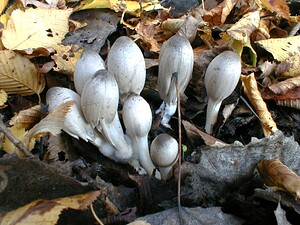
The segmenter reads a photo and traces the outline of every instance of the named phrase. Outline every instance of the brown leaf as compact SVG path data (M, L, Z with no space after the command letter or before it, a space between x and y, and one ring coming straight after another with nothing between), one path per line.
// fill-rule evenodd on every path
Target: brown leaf
M92 202L96 200L101 193L101 191L94 191L94 192L62 198L51 200L37 200L31 203L17 209L9 212L5 214L2 218L0 216L0 225L14 225L12 224L25 225L29 224L36 225L34 224L54 225L57 223L59 216L63 210L69 208L77 210L81 210L86 209L88 205L92 204Z
M70 160L69 155L69 149L65 140L66 139L63 139L61 135L55 135L50 134L48 141L48 148L43 160L47 162L48 163L59 161L59 155L60 153L64 153L64 161L68 161Z
M296 197L297 200L300 200L300 178L298 175L277 159L272 159L270 160L262 160L258 163L257 168L260 174L264 179L266 185L274 188L277 189L288 192L292 194Z
M0 92L0 108L4 106L4 105L7 100L8 95L7 94L4 90L1 89Z
M295 88L296 88L300 87L300 76L298 76L296 77L290 78L285 80L281 82L276 83L272 85L269 87L274 93L279 94L285 94L289 91Z
M299 53L295 55L280 63L277 68L275 72L275 75L278 77L295 77L300 75L300 55Z
M222 2L217 6L204 14L203 19L204 21L209 22L212 26L216 25L223 25L231 11L234 7L237 2L237 0L225 0Z
M187 121L183 120L182 123L183 124L187 134L188 138L192 141L198 137L201 137L204 141L206 145L211 146L226 146L227 144L216 138L198 129L198 128Z
M10 125L14 125L18 124L18 126L20 126L26 129L26 130L33 126L40 118L41 114L40 108L42 107L39 105L37 105L25 110L23 110L21 111L12 118L9 123Z
M276 132L278 130L276 124L273 119L271 113L268 111L266 103L264 102L258 89L256 80L254 74L254 73L251 74L247 76L245 75L241 75L242 83L243 81L244 90L251 103L254 107L263 125L262 128L264 132L265 136L269 136Z

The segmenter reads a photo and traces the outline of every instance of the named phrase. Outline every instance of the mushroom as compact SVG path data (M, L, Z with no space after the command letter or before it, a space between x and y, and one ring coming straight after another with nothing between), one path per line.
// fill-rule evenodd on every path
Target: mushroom
M160 174L162 179L165 180L169 179L172 175L172 168L178 158L178 144L176 140L171 136L168 134L164 133L159 135L152 141L150 148L150 153L151 159L154 165L159 168Z
M115 41L110 50L107 57L107 66L109 73L113 74L118 84L120 93L121 101L123 104L128 95L132 92L138 94L141 92L144 86L146 77L145 61L142 53L139 47L130 38L125 36L121 36Z
M75 92L70 89L62 87L52 87L47 91L46 96L46 100L48 107L49 112L51 112L57 108L58 108L60 104L70 101L74 100L75 103L67 114L64 123L63 130L71 136L75 138L79 139L79 137L86 141L94 141L95 137L94 133L94 129L89 125L85 119L81 109L80 102L80 96ZM100 145L102 140L97 140Z
M126 129L126 134L131 138L133 154L131 162L131 165L136 168L141 164L148 174L152 175L155 168L151 160L149 152L148 139L148 134L151 128L152 120L152 114L151 109L149 105L145 99L139 95L132 93L127 98L123 105L122 114L123 121Z
M206 71L204 80L205 84L206 91L208 96L208 102L206 118L205 131L209 134L211 134L213 130L213 127L217 120L218 114L222 101L230 95L234 90L239 80L241 72L241 63L240 58L238 54L232 51L224 51L213 59L209 65Z
M95 74L95 72L101 69L105 69L105 62L97 52L91 49L85 49L80 56L75 65L74 72L74 83L76 91L80 96L81 94L84 86L87 80Z
M126 141L124 135L117 111L119 99L119 90L115 78L106 70L99 70L87 81L83 89L81 97L81 104L84 115L86 119L92 125L93 129L95 126L104 137L107 142L117 149L118 153L116 153L117 157L121 160L128 160L132 155L132 150L130 146Z
M177 104L176 81L172 77L174 73L177 73L177 79L180 95L184 92L191 78L192 74L194 59L193 50L189 42L185 37L178 35L173 35L170 39L163 43L159 57L159 61L158 84L159 94L163 102L158 110L156 110L156 114L163 112L161 124L168 127L168 123L170 120L172 115L176 112Z

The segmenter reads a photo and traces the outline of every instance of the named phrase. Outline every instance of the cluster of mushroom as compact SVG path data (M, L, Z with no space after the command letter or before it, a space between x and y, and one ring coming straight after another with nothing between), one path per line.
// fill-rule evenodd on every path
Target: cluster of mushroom
M51 112L63 102L74 100L75 103L66 117L63 130L73 137L88 141L98 147L100 152L107 157L117 162L128 163L137 169L143 168L149 175L153 175L156 168L160 171L154 175L165 180L169 178L172 172L172 167L178 159L178 142L168 134L159 134L152 142L149 151L148 136L152 122L152 112L148 103L140 94L144 87L146 76L145 60L140 49L130 38L124 36L117 39L109 51L106 64L97 52L87 49L82 53L75 66L74 81L76 92L66 88L58 87L49 88L45 98ZM162 125L167 126L177 107L177 92L182 95L191 79L194 61L193 50L189 42L184 36L175 35L163 44L159 58L158 88L160 97L164 100L162 104L156 112L161 114L162 120ZM211 115L208 111L208 121L205 130L210 133L215 120L214 115L225 95L230 94L219 91L215 80L217 76L214 70L219 61L212 62L206 73L205 84L209 86L213 86L214 90L208 90L209 99L208 110L215 112ZM236 60L233 52L227 52L221 60ZM118 113L119 102L122 107L122 120L126 131L124 132ZM231 85L235 87L237 82Z
M145 61L142 53L138 46L128 37L120 37L115 42L111 48L107 57L107 65L100 56L100 55L92 50L86 50L82 53L75 66L74 81L76 92L70 89L61 87L53 87L49 89L46 95L46 100L49 107L49 111L52 111L64 102L74 100L75 103L66 117L63 130L73 137L82 139L88 141L97 146L102 154L117 162L128 163L136 168L143 168L149 175L153 174L156 167L160 172L156 172L156 176L166 180L170 176L172 165L176 162L178 154L178 145L176 140L169 135L165 134L158 135L153 141L151 145L151 157L148 142L148 134L151 128L152 122L152 112L148 103L140 94L145 84L146 74ZM122 107L122 120L127 132L124 132L118 113L119 99Z

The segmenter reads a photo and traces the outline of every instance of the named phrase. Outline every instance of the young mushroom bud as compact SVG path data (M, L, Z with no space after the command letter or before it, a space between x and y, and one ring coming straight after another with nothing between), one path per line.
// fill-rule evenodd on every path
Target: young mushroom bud
M178 144L176 140L171 136L168 134L163 133L163 134L158 135L152 142L150 148L150 154L153 164L159 169L161 176L162 180L166 180L172 176L172 168L178 158Z
M168 123L170 120L172 115L176 112L177 104L176 82L172 77L174 73L177 73L177 80L180 94L183 94L191 78L194 62L194 57L193 50L189 42L185 37L179 35L175 35L165 42L164 42L160 52L159 59L158 86L159 94L163 101L162 105L160 107L156 112L157 113L164 112L162 119L161 124L165 126L169 126Z
M49 112L51 112L57 108L61 104L65 102L74 100L75 104L71 106L71 110L67 114L64 123L63 130L70 135L78 139L79 137L86 141L95 141L94 129L89 125L85 119L81 109L80 102L80 96L75 92L70 89L61 87L52 87L47 91L46 96L46 100L48 107ZM101 142L101 140L97 140Z
M112 46L108 54L107 59L107 66L109 73L113 74L118 84L120 93L121 101L123 103L128 95L132 92L138 94L140 94L144 86L146 77L145 61L142 53L139 47L129 37L123 36L117 39Z
M209 134L211 134L213 130L213 127L217 120L218 114L222 101L230 95L234 90L239 80L241 72L241 63L240 58L238 54L232 51L224 51L213 59L209 65L206 71L204 80L207 93L208 97L208 102L206 118L205 131Z
M105 69L105 62L97 52L91 49L85 49L80 56L75 65L74 72L74 83L76 91L80 96L81 94L84 86L87 80L95 74L95 72L101 69Z
M81 104L84 115L86 119L92 126L97 128L104 137L106 141L118 150L120 154L117 156L121 159L128 159L131 157L132 153L131 147L126 142L117 111L119 99L119 91L117 83L114 77L106 70L99 70L87 81L83 89L81 97Z
M149 175L153 175L152 174L155 168L151 160L149 152L148 139L148 134L151 128L152 122L152 114L151 109L149 105L144 98L139 95L132 93L128 97L124 103L122 111L122 116L124 124L126 129L126 133L131 139L132 145L133 155L131 163L133 167L139 167L139 162Z

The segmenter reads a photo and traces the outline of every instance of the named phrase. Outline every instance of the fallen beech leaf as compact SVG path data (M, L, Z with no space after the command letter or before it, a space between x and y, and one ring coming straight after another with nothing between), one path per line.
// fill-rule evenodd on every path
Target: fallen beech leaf
M285 18L283 19L289 20L290 16L289 8L286 0L275 0L277 1L271 0L255 0L255 1L261 8L265 8L269 10L271 13L276 12L276 16L280 18Z
M29 148L29 144L32 139L34 139L38 138L42 136L46 133L49 132L54 135L61 133L61 130L64 124L65 117L66 115L69 111L71 107L75 102L76 101L70 101L63 103L59 106L54 111L49 114L31 129L29 131L24 137L21 142L30 150L33 148Z
M273 159L269 160L262 160L258 163L257 168L260 174L264 179L265 184L276 189L288 192L292 194L296 197L297 200L300 200L300 177L293 171L277 159Z
M14 136L15 137L19 140L23 138L27 132L24 127L22 127L17 125L15 126L14 126L7 128ZM19 151L13 143L5 136L3 144L3 150L9 154L11 154L17 151L17 155Z
M259 26L260 19L259 12L259 11L253 11L255 12L250 12L246 14L236 23L229 29L227 31L228 35L232 37L233 39L241 41L244 45L245 44L250 40L250 36L254 30L256 30Z
M182 123L183 124L187 134L188 138L192 141L196 138L200 136L204 141L206 145L210 146L214 146L219 147L226 146L227 144L216 138L200 130L195 126L187 121L183 120Z
M273 119L271 113L268 111L266 103L264 102L258 89L256 80L254 74L254 73L251 74L247 76L245 75L241 75L242 83L243 81L244 90L251 103L254 107L262 123L262 128L265 135L265 136L269 136L273 134L278 130L276 124Z
M293 108L298 109L300 110L300 99L292 99L290 100L278 100L276 101L277 105L286 106L284 107L289 107Z
M39 105L37 105L25 110L23 110L21 111L10 120L9 124L12 125L17 125L26 129L27 130L31 127L40 119L41 113L40 108L42 107Z
M295 77L300 75L300 55L299 53L295 55L280 63L277 67L275 74L278 77Z
M0 66L0 89L4 89L8 94L12 94L29 95L36 93L36 94L40 94L44 88L45 84L44 77L41 76L36 68L33 63L31 63L29 59L25 58L18 54L12 51L8 50L0 51L0 59L1 57ZM12 38L13 40L16 38Z
M54 68L55 71L72 76L73 78L74 68L76 63L83 49L80 49L79 51L79 47L75 46L71 46L57 45L55 48L56 52L51 58L55 61L56 65Z
M62 198L51 200L37 200L31 203L12 211L8 212L4 216L0 217L0 225L14 225L12 224L24 225L33 224L54 225L56 224L62 211L69 208L77 210L81 210L86 209L88 205L92 204L92 202L96 200L101 193L101 191L94 191L94 192Z
M9 1L10 0L2 0L0 3L0 14L2 14L5 9L6 8Z
M237 0L224 0L218 5L214 8L206 12L203 17L203 20L210 23L212 26L217 25L223 25L231 11L234 7L237 2Z
M271 53L276 60L280 61L284 61L293 56L294 55L299 53L300 43L300 36L295 36L291 37L283 38L278 38L263 40L257 41L258 44L267 51Z
M0 16L0 22L4 25L4 29L5 28L12 12L17 9L23 8L23 4L19 1L17 1L12 4L6 9L5 13Z
M65 139L60 135L55 135L50 134L49 136L48 143L48 147L43 160L44 161L48 163L59 161L59 155L60 153L64 153L64 161L66 162L70 160L69 155L69 149Z
M4 106L4 104L7 100L8 95L7 94L4 90L1 89L0 92L0 108Z
M55 9L40 8L32 9L34 8L29 8L24 11L18 9L13 11L5 29L3 30L2 39L4 46L9 49L14 50L22 50L33 49L42 47L47 48L60 43L68 31L68 19L71 13L72 13L72 9L61 10Z
M279 94L285 94L289 91L295 88L300 87L300 76L298 76L296 77L290 78L285 80L281 82L276 83L270 86L269 89L273 91L274 93Z

